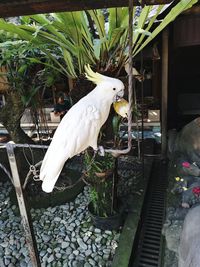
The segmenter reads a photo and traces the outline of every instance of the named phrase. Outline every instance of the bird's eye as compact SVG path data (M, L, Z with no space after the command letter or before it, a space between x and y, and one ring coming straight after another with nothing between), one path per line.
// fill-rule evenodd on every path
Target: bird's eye
M114 92L116 89L117 88L113 88Z

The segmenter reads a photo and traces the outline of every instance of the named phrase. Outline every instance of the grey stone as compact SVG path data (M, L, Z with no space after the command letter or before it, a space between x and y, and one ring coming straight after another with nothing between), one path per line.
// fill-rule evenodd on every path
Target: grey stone
M87 246L83 241L81 238L77 238L78 245L82 248L82 249L87 250Z
M4 261L6 266L10 264L10 259L9 258L5 258L5 260Z
M110 255L108 254L104 254L103 257L103 259L107 261L109 259Z
M92 254L92 250L89 249L85 251L85 255L88 256Z
M200 246L199 242L200 234L199 224L200 218L200 207L199 205L194 208L190 209L184 221L183 228L181 235L179 251L179 262L178 266L181 267L194 267L199 266L200 259L200 255L199 250L200 252Z
M55 254L56 258L60 259L62 256L62 254L61 253L57 253Z
M73 231L71 235L73 237L77 236L75 235L77 234Z
M53 213L56 211L56 207L52 208L51 207L50 212Z
M106 254L110 254L110 250L108 249L103 249L103 253Z
M92 266L96 266L96 262L92 259L90 259L92 258L88 259L88 261Z
M4 263L1 257L0 259L0 266L5 267Z
M176 253L178 252L179 243L180 239L181 229L182 231L182 226L183 222L178 220L176 220L169 224L165 224L162 231L165 236L167 248L172 251Z
M53 250L57 253L60 252L60 247L57 247Z
M68 258L69 260L73 260L75 258L74 254L70 254Z
M110 230L106 230L105 233L105 234L110 235L112 235L112 232Z
M96 246L94 245L96 244L92 244L92 248L93 252L96 252L97 250Z
M69 226L68 225L67 230L70 230L68 231L73 232L74 228L75 227Z
M59 217L55 217L54 220L56 222L60 222L61 220L61 218Z
M69 242L63 241L61 244L61 248L64 249L68 247L69 246Z
M72 248L70 247L68 247L65 252L68 256L69 255L72 253Z
M44 242L47 243L51 240L51 237L47 235L44 234L41 236Z
M88 242L86 241L90 238L88 236L84 236L83 239L84 242Z
M68 267L68 260L65 260L63 263L63 267Z
M47 248L47 252L50 253L52 253L52 249L51 248Z
M41 252L39 253L42 258L46 253L46 251L42 250L43 251L39 251Z
M54 255L50 255L50 256L47 260L48 263L50 263L54 261Z
M74 250L73 253L73 254L77 256L79 253L79 251L78 250Z
M95 227L94 232L100 234L101 232L102 231L98 228L96 228Z
M95 241L96 243L100 243L102 239L102 237L100 236L96 238Z
M65 239L65 241L70 242L70 240L69 236L66 236Z
M26 261L22 260L21 262L20 260L20 267L27 267L27 265Z
M8 247L9 243L10 242L4 242L0 244L1 246L5 248Z

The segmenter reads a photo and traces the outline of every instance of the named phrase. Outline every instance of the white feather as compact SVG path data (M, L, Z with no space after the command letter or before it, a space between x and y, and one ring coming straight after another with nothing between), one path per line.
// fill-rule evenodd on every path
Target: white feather
M71 108L61 121L55 133L51 143L44 158L40 171L40 180L43 180L42 189L46 192L51 192L58 178L66 160L80 153L90 146L96 150L97 148L97 141L99 132L102 125L104 124L108 117L111 105L117 95L123 96L124 86L120 80L108 77L108 80L104 80L95 87L95 89L83 98Z

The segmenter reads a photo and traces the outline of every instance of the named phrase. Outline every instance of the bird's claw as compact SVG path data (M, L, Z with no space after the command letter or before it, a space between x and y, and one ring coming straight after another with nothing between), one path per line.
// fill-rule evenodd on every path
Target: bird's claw
M105 156L105 151L103 147L104 146L99 146L98 149L98 154L101 156Z

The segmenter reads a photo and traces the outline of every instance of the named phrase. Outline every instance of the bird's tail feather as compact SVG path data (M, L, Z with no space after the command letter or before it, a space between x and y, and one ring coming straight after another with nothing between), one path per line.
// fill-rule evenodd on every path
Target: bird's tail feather
M47 193L51 193L52 192L56 182L58 178L60 173L55 177L48 178L50 177L48 175L48 177L46 176L43 181L42 186L42 190Z
M61 172L63 167L66 160L66 158L63 159L62 155L56 155L51 153L47 153L47 154L44 159L40 170L40 180L42 180L43 181L42 186L42 190L48 193L52 192L53 189Z

